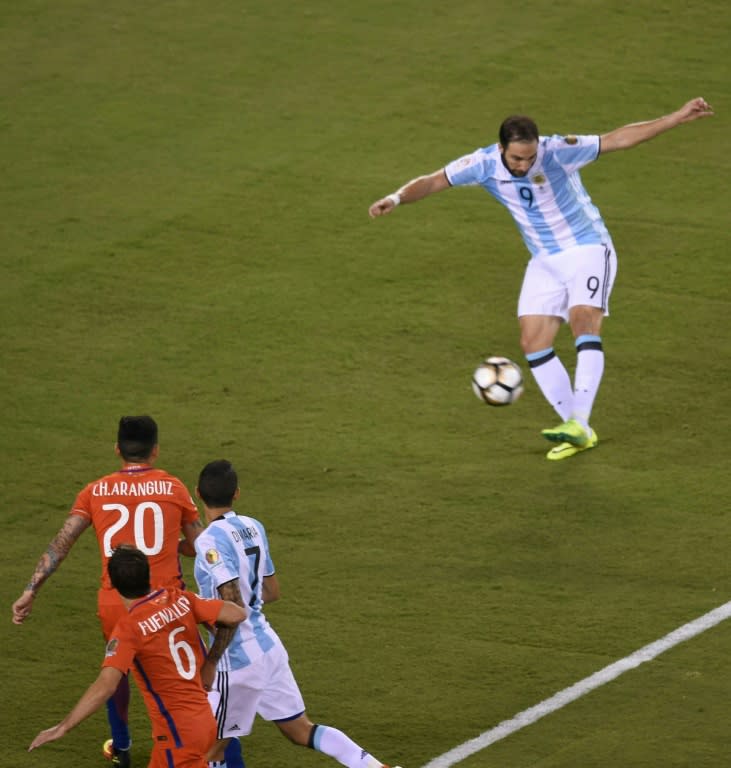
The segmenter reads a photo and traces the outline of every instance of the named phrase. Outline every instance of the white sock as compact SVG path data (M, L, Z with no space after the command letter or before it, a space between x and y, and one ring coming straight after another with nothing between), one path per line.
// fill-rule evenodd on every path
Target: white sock
M558 414L562 421L568 420L574 410L574 394L569 375L565 367L552 348L548 348L537 352L527 354L526 358L534 378L545 398Z
M381 768L382 764L348 737L345 733L335 728L324 725L315 725L310 741L312 748L330 756L348 768Z
M577 355L577 362L575 374L573 411L572 416L590 431L589 422L594 401L602 379L604 368L604 355L600 337L591 335L578 336L576 341Z

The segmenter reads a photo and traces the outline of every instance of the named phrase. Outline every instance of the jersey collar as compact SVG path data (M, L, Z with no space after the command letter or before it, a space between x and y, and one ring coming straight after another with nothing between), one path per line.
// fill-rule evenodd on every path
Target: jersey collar
M499 148L497 149L499 156L496 166L497 170L496 176L499 182L507 183L508 181L517 183L530 181L535 175L543 175L542 166L544 155L544 144L542 138L539 141L535 160L525 177L518 177L513 175L506 166Z
M154 591L134 602L130 605L129 610L130 613L137 608L141 606L147 602L154 599L164 592L164 589L159 589Z
M150 470L153 468L151 464L135 464L124 465L120 471L122 473L129 474L143 472Z

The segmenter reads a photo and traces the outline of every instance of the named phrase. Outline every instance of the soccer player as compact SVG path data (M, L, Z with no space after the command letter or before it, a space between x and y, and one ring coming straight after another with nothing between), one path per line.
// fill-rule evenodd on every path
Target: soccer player
M235 630L217 630L216 638L223 632L235 635L218 663L216 674L209 668L203 678L204 685L210 689L209 698L218 722L218 743L208 756L214 766L220 759L228 738L250 734L257 712L264 720L273 721L284 735L296 745L306 746L329 755L347 768L388 768L339 730L325 725L313 724L306 714L302 696L289 665L288 655L281 641L263 613L263 604L278 600L280 592L264 526L256 519L237 514L231 507L240 494L237 474L229 461L217 460L206 465L200 474L196 492L204 505L208 526L196 541L195 575L202 597L222 597L247 608L247 619Z
M499 129L499 142L450 162L444 168L412 180L393 193L374 202L368 210L371 218L390 213L401 203L412 203L453 186L480 185L511 212L531 256L527 266L518 303L521 346L539 389L561 418L560 426L542 431L543 436L556 444L547 454L548 460L560 460L596 446L599 439L590 424L591 410L605 369L601 330L617 268L616 253L606 226L580 180L579 169L607 153L631 148L682 124L713 115L712 107L702 98L695 98L670 114L649 121L629 124L601 135L541 136L534 121L526 116L508 116ZM574 337L577 356L573 386L565 366L554 353L553 342L563 321L568 323Z
M29 751L61 737L100 708L114 692L123 678L132 669L145 702L152 724L153 747L148 768L207 768L206 753L216 738L216 723L201 682L201 669L216 663L204 658L197 623L214 624L232 631L246 617L246 611L240 606L228 601L203 599L193 593L173 587L151 589L149 560L142 551L129 545L120 545L108 558L107 573L112 585L120 593L125 613L111 630L101 672L67 716L56 725L39 733L29 747ZM219 632L211 649L214 657L218 657L230 635Z
M34 600L41 586L57 569L81 534L92 525L97 536L101 558L101 587L98 592L98 614L106 641L117 622L125 613L123 601L111 582L107 566L115 546L120 543L132 542L149 557L152 583L155 587L184 588L179 555L195 556L193 542L203 529L196 505L182 481L164 471L153 466L159 454L158 426L150 416L125 416L120 419L115 450L122 462L122 468L89 484L79 493L64 524L38 562L32 577L21 596L13 605L13 622L20 625L30 615ZM120 768L130 766L130 738L128 726L129 683L127 675L122 675L118 688L106 704L112 735L112 763Z

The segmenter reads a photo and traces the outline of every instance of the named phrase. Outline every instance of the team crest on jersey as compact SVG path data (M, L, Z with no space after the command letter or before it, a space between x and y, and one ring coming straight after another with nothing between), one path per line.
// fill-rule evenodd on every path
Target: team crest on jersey
M119 644L118 638L111 638L107 644L105 651L105 656L110 657L115 655Z
M546 177L542 174L538 174L534 175L531 179L532 183L540 185L546 183Z
M220 558L219 553L214 549L209 549L205 555L206 560L210 565L214 565L219 562Z
M570 145L575 145L579 142L577 136L573 135L569 135L564 138L565 142L566 143Z

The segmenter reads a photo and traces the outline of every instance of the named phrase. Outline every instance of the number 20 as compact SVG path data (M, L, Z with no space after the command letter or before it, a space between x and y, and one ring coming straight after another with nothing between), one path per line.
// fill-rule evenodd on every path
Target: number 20
M164 529L163 512L159 504L149 501L138 504L133 513L134 523L134 542L136 547L147 555L156 555L162 550ZM127 506L120 504L106 504L101 507L105 511L115 511L119 513L119 517L104 533L103 542L104 556L111 557L113 551L111 545L112 537L127 524L130 519L130 511ZM150 546L145 539L144 525L145 518L148 512L152 513L153 531L153 540Z

